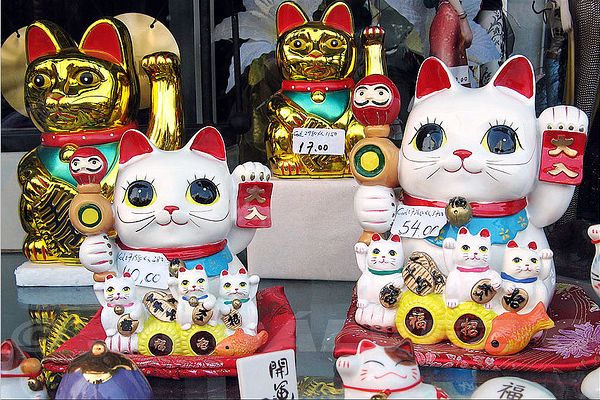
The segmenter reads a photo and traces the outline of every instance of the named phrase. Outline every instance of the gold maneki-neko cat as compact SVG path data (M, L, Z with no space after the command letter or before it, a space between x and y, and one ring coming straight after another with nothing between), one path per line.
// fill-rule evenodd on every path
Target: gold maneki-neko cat
M318 178L350 176L349 155L355 143L364 137L363 128L353 116L351 108L351 94L354 86L353 75L356 57L356 49L352 16L347 5L341 2L334 3L324 13L321 21L310 21L304 12L293 2L283 2L277 10L277 27L278 39L276 53L277 61L284 79L281 89L270 98L267 105L267 117L269 121L266 138L267 155L273 174L279 177L305 177ZM293 128L342 129L345 133L344 154L305 154L301 151L295 154L293 143ZM381 70L381 41L375 60L367 60L368 65Z
M69 205L75 194L77 183L68 169L71 156L79 147L93 147L101 152L107 162L107 172L101 182L102 193L111 200L116 175L119 140L126 130L136 127L135 118L139 104L139 84L135 69L131 38L126 26L118 20L106 17L95 22L87 29L78 46L59 26L47 21L38 21L28 27L26 33L26 50L28 66L25 77L25 101L28 114L41 133L41 145L24 156L18 167L18 176L22 191L20 202L21 222L27 234L23 248L25 255L33 262L77 264L79 247L84 238L69 222ZM171 53L157 53L144 57L141 66L151 79L152 105L148 135L161 149L171 150L181 147L181 106L178 56ZM158 97L162 104L159 108Z

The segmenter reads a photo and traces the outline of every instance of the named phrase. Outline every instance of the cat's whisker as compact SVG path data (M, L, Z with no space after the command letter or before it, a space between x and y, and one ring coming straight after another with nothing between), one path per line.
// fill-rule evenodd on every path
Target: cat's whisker
M219 222L223 221L229 216L230 212L229 210L226 215L223 217L219 219L215 219L203 218L199 216L189 213L190 216L198 219L210 222Z
M500 181L490 173L487 171L485 171L486 174L496 181Z
M441 168L438 168L433 172L426 178L424 179L426 180L430 179L433 175L439 171L440 171Z
M127 221L122 218L121 218L120 214L117 209L117 216L120 221L126 224L135 224L146 221L147 220L151 218L155 218L154 215L151 215L147 217L138 220L128 221Z
M145 215L152 214L156 211L150 211L148 212L131 212L132 214L141 215Z
M414 170L419 170L424 168L433 167L437 165L437 162L430 162L430 163L426 165L422 165L418 167L414 168Z
M512 175L512 173L508 172L498 168L493 167L489 165L486 167L496 171L509 175Z
M136 230L136 232L140 232L141 231L151 224L153 222L157 219L156 218L154 215L151 220L143 226L140 228Z
M201 210L195 210L189 211L189 214L198 213L202 213L209 212L213 211L212 208L211 209Z

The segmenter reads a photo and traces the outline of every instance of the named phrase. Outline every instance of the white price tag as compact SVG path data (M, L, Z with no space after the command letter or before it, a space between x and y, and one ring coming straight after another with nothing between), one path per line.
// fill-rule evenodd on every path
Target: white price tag
M464 65L462 66L451 67L450 69L452 73L455 77L459 84L463 85L471 83L470 82L469 72L469 67Z
M293 153L297 154L320 155L343 155L345 152L345 131L341 129L305 128L294 128L292 134Z
M294 350L283 350L241 358L236 361L240 393L240 398L245 399L298 399L297 377L295 363L295 354Z
M438 208L422 206L409 206L400 204L397 209L395 218L391 229L391 233L398 234L403 237L414 238L423 238L431 236L437 236L443 226L448 222L443 208Z
M169 265L169 261L163 254L143 251L137 251L121 250L118 255L117 260L117 270L121 276L124 272L129 272L135 281L137 286L159 289L168 289Z

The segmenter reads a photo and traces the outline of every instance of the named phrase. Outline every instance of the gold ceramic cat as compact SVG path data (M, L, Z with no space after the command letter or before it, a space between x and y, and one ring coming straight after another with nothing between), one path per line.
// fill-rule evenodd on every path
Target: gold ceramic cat
M273 174L280 177L331 177L350 176L348 156L354 144L364 136L362 127L353 117L350 105L351 91L354 83L351 77L354 71L356 53L353 22L348 6L340 1L328 7L320 21L311 21L294 2L283 2L277 10L277 25L278 39L276 53L277 61L284 79L281 90L272 96L267 105L267 117L269 121L266 138L267 154ZM305 155L295 154L292 149L292 130L297 127L312 128L342 129L346 131L344 155Z
M25 255L33 262L61 262L69 264L78 263L78 251L84 237L71 226L68 216L69 203L76 193L76 183L69 171L69 158L79 146L93 146L103 153L109 164L108 172L102 181L102 193L111 200L118 161L118 142L125 131L136 126L134 122L139 103L139 83L134 69L131 39L125 26L117 19L105 18L95 22L86 30L78 46L59 26L47 21L37 21L26 29L26 41L28 65L25 78L25 100L27 111L34 124L42 133L41 145L24 156L18 167L18 176L22 191L20 206L21 222L27 234L23 248ZM169 150L181 147L181 101L179 97L179 59L171 53L149 55L143 59L142 66L151 79L153 101L148 135L159 147ZM162 106L157 100L160 96Z

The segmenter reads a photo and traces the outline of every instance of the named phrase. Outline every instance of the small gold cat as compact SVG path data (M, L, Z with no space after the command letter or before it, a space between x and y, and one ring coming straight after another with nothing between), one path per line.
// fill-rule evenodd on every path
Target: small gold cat
M270 98L267 105L267 117L269 121L266 138L267 154L273 174L280 177L329 177L350 176L348 156L355 143L364 137L363 128L353 117L350 105L351 93L354 83L351 77L354 71L356 52L353 21L349 8L345 3L337 2L328 7L320 21L310 21L306 15L295 3L288 1L280 5L277 12L277 27L278 39L276 53L278 64L284 79L281 89ZM292 147L292 130L299 128L343 129L345 133L345 155L294 154Z
M28 27L26 33L26 48L28 65L25 77L25 101L28 114L41 133L41 145L24 156L18 165L18 177L22 190L20 205L21 222L27 234L23 247L26 257L35 262L61 262L67 264L77 264L79 247L84 237L72 227L68 217L69 204L76 192L76 182L69 171L69 160L74 151L83 146L93 146L103 154L108 162L108 171L102 182L102 193L111 200L118 161L118 143L125 130L136 127L135 118L139 105L139 85L135 70L131 38L124 24L114 18L104 18L93 23L85 32L79 46L58 26L48 21L37 21ZM178 57L172 53L156 54L144 57L142 67L150 77L153 98L161 97L162 103L173 106L158 108L158 104L152 104L148 135L159 147L169 150L181 147L181 125L179 67Z

